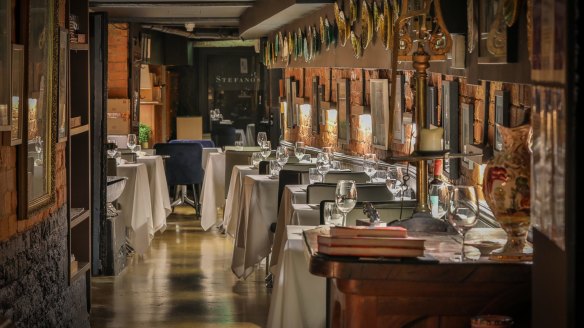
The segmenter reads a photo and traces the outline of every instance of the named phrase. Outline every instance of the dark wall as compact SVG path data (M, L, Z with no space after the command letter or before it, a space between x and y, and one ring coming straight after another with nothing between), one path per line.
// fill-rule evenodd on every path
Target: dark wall
M203 117L204 129L206 133L210 129L209 110L219 108L225 119L230 119L235 121L234 125L238 128L244 128L249 123L257 123L258 119L263 116L264 112L263 108L258 110L258 105L261 92L260 82L262 78L259 61L259 55L254 52L254 47L233 47L229 48L194 48L194 62L197 68L197 104L199 112ZM241 59L247 60L247 73L240 68Z
M69 285L67 232L68 232L66 207L65 206L48 218L24 233L16 235L9 240L0 244L0 315L10 319L19 327L89 327L86 294L86 280L84 274Z

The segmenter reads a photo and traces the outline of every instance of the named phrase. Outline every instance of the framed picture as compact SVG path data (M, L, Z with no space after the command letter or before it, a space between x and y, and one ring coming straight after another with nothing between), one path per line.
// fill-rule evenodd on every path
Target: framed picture
M516 47L518 36L517 25L509 24L509 19L516 19L517 13L506 12L509 10L517 10L518 0L500 0L484 1L480 0L478 5L479 15L478 13L479 41L478 46L479 54L478 63L486 64L516 62Z
M312 80L312 87L311 108L312 106L311 118L312 132L318 134L320 131L320 101L322 100L323 92L322 86L319 85L319 76L314 76Z
M459 141L459 83L456 81L442 81L442 126L444 130L444 149L452 153L456 153L460 152ZM460 159L450 158L444 161L444 174L451 179L458 179L460 175L459 168Z
M432 86L427 86L427 98L426 119L426 123L428 127L432 125L434 126L438 126L438 122L437 115L438 117L437 104L437 94L436 87Z
M498 124L506 127L510 127L510 120L509 97L509 91L505 90L500 90L495 92L495 117L494 138L494 152L502 151L503 147L503 142L501 134L498 128Z
M389 83L387 79L370 79L370 103L371 109L372 131L372 144L374 148L387 149L389 146L387 141L389 125L389 98L388 94L389 90Z
M463 153L467 153L467 147L473 144L474 132L473 124L474 122L474 105L467 103L461 103L461 119L462 123L461 144L462 149ZM473 169L473 162L467 157L463 157L462 161L465 167L469 169Z
M68 29L60 29L59 34L59 59L58 70L59 76L58 81L58 119L57 123L58 137L58 142L66 141L68 134L68 84L68 71L69 73L68 64L69 58L68 53L69 51L68 46L69 42Z
M338 129L338 142L342 144L348 144L350 141L350 81L347 79L339 79L337 82L337 89L338 123L337 125Z
M401 144L405 144L405 132L403 118L403 114L405 106L405 100L403 88L403 77L400 75L396 75L396 79L394 83L396 83L396 93L395 98L390 101L394 101L395 105L393 111L392 130L393 138L393 142Z
M292 128L293 124L293 117L292 113L293 109L292 102L292 79L288 77L288 78L285 79L284 86L285 98L286 106L285 111L286 109L286 127L288 128Z
M248 62L247 58L240 58L240 73L243 74L248 74Z

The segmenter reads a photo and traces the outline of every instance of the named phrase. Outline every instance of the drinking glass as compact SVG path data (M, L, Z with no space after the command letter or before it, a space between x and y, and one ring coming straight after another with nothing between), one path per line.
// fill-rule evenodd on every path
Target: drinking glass
M263 157L261 153L259 152L253 152L251 158L251 164L253 168L257 168L259 167L259 163L263 160Z
M287 148L283 146L279 146L276 151L276 159L282 168L285 164L286 164L289 158L288 150Z
M133 151L136 155L137 157L141 156L141 145L135 145L134 149L133 150Z
M449 195L449 185L445 183L439 185L435 184L430 185L428 192L428 202L431 212L432 217L438 219L443 219L446 213L448 207Z
M399 188L398 181L398 172L396 167L392 165L387 168L386 173L386 185L389 190L393 195L395 200L399 198L397 197L400 197L401 192L400 194L401 189Z
M369 181L371 184L373 176L376 174L377 168L377 158L376 154L369 153L364 155L363 160L363 165L365 173L369 176L370 180Z
M336 203L329 202L325 202L325 206L323 210L324 217L324 221L326 225L340 226L343 222L343 216L341 212L339 210L336 204Z
M330 169L330 155L327 153L318 153L316 163L318 171L320 172L323 177L323 182L324 180L324 176Z
M309 183L312 184L319 182L322 182L322 176L320 173L317 168L309 168Z
M374 175L374 180L375 182L379 182L383 183L386 182L387 176L387 171L383 170L377 170L375 176Z
M460 257L453 258L453 260L462 262L466 260L465 251L464 253L465 236L468 231L477 224L479 211L477 198L475 188L472 186L453 186L449 193L449 197L447 213L447 218L450 223L462 236L462 245Z
M270 156L271 152L271 145L270 141L263 141L261 146L261 153L264 159L266 159Z
M334 161L331 161L331 165L330 169L333 170L340 170L341 168L340 161L336 160L332 160Z
M110 158L115 158L115 157L117 153L117 147L118 149L117 141L114 139L110 139L109 138L108 143L107 153Z
M280 166L277 160L271 160L270 159L269 164L270 175L273 177L279 176Z
M133 152L135 147L137 144L137 139L136 134L128 134L127 145L129 149Z
M244 146L244 142L240 140L238 140L234 142L235 149L238 151L242 151Z
M338 208L343 214L343 218L342 225L345 226L346 222L347 213L351 211L355 207L357 200L357 191L355 183L353 180L339 180L337 183L335 195L336 196L335 200Z
M294 152L299 161L303 161L302 160L305 154L305 147L304 142L300 141L298 141L295 143L295 147Z
M267 141L267 136L266 132L258 132L257 135L257 142L260 147L261 147L263 142L266 141Z

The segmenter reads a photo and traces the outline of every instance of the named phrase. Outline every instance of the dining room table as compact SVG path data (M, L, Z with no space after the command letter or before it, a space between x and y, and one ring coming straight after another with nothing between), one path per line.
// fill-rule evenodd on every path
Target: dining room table
M235 238L235 235L237 227L237 221L232 219L236 216L241 215L242 203L242 198L241 198L244 182L244 178L249 175L255 174L256 176L259 172L259 169L248 165L233 165L232 171L230 179L231 179L227 196L223 219L223 226L227 235L231 237Z
M150 190L153 227L153 234L157 232L164 232L167 225L166 220L172 211L169 194L163 159L160 155L151 155L147 156L139 156L136 162L145 164L147 169Z
M234 274L239 278L246 278L254 271L254 267L270 254L272 246L272 234L270 231L270 225L277 220L277 207L278 179L267 175L248 175L243 178L243 186L239 193L234 193L234 198L241 200L239 211L233 213L231 220L231 224L235 227L234 240L234 247L231 267Z
M205 173L201 190L200 203L202 204L201 209L201 227L206 231L217 224L219 221L217 209L225 205L225 194L224 190L225 180L225 153L221 152L212 152L208 154L208 159L205 168Z

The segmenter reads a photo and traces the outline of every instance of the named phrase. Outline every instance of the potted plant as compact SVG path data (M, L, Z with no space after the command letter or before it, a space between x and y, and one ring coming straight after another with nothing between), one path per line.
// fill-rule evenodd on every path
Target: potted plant
M143 150L149 148L149 140L151 136L152 132L152 131L151 127L143 123L139 123L139 141Z

